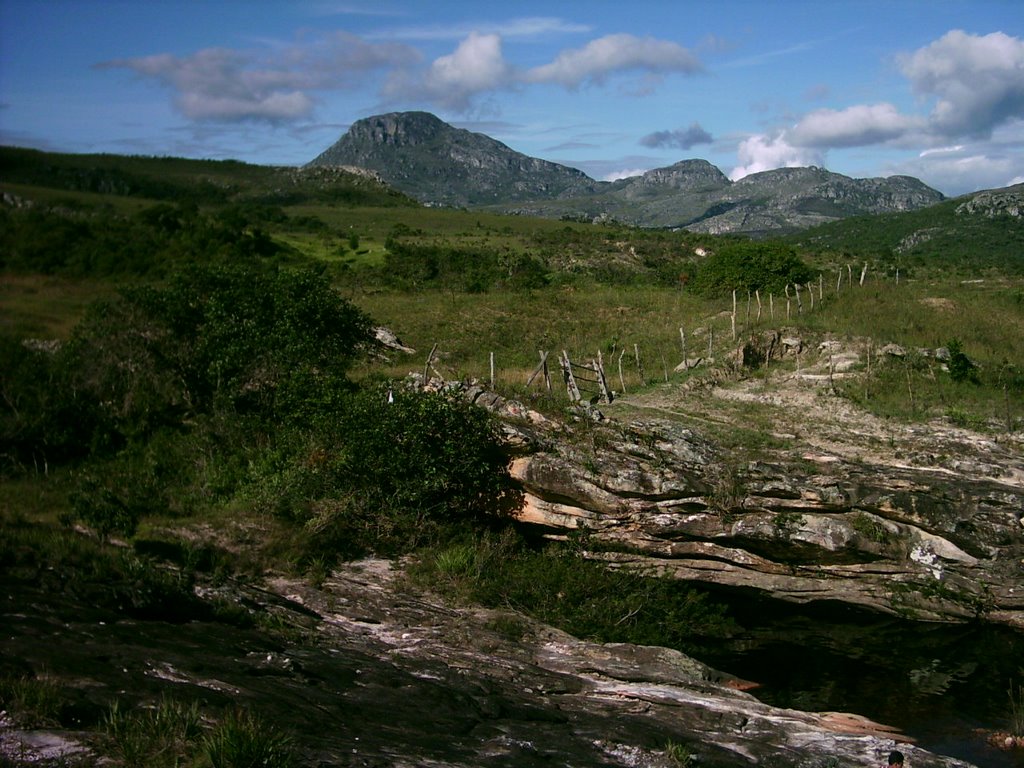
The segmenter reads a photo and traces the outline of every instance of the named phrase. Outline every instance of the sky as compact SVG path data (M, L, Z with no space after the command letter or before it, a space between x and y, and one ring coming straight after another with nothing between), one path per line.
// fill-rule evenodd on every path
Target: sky
M461 0L0 0L0 143L55 151L234 159L266 165L304 165L336 141L354 121L385 112L428 110L452 125L492 136L517 151L580 169L595 179L613 180L695 157L708 160L733 179L777 167L817 165L855 178L911 174L949 196L1024 182L1024 3L1019 0L666 0L469 2Z

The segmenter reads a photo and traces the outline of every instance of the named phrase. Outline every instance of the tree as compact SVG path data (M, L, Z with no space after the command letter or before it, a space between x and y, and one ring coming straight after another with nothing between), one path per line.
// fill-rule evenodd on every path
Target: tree
M793 283L805 283L813 278L814 274L790 246L776 242L762 242L738 241L724 244L719 250L698 264L695 278L689 283L693 291L706 296L726 295L733 290L772 292L782 292L785 285Z

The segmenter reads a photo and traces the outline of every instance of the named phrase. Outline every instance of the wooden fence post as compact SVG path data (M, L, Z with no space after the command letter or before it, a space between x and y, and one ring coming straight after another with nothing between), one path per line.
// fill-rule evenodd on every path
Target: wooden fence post
M495 384L495 357L493 351L490 354L490 386L493 391Z
M548 392L551 392L551 382L547 363L548 351L539 351L540 359L540 364L536 367L527 380L526 387L529 387L537 376L543 373L545 384Z
M602 395L603 395L607 403L611 403L614 400L612 392L608 386L603 365L603 359L600 351L598 351L597 373L598 377L598 381Z
M563 350L560 362L562 368L568 395L572 402L579 402L582 398L571 369L571 363L567 351Z
M626 393L626 388L625 386L622 368L622 359L625 353L625 347L620 352L618 358L618 371L620 382L621 387L624 394Z
M429 381L429 371L432 364L433 358L437 350L438 344L434 343L425 363L423 377L423 386L425 387Z
M736 336L736 316L737 304L736 291L737 290L733 289L732 294L732 312L731 316L732 338L735 342Z
M865 262L860 276L859 285L863 286L868 268L868 264L869 263Z
M642 385L646 383L646 379L637 344L634 344L634 353L636 365L639 372L640 377Z
M755 293L757 304L757 309L756 322L760 323L762 311L762 304L759 292L759 289L755 289Z
M788 282L785 286L786 304L786 319L788 323L790 321L791 311L791 301L789 293L789 286Z

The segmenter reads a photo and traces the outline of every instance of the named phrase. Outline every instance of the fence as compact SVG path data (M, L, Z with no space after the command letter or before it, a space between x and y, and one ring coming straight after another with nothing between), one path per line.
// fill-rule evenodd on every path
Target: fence
M713 319L699 328L679 328L681 361L672 367L672 372L684 372L714 360L716 351L734 353L741 332L750 333L765 321L775 325L777 309L774 293L768 293L766 301L759 290L747 293L745 312L741 321L738 290L733 290L731 312L719 313L729 319L728 338L723 333L716 338ZM567 395L571 402L611 403L617 394L609 386L602 353L598 351L596 357L588 359L572 356L564 349L558 359ZM830 296L841 293L845 281L850 288L856 285L852 264L839 269L834 293L826 295L824 275L820 273L817 280L801 284L791 283L784 286L785 320L790 322L794 313L800 315L822 309ZM539 382L549 394L553 392L548 351L539 350L539 362L526 379L525 386L528 390ZM630 358L639 387L650 384L639 344L633 344ZM617 349L613 346L610 357L617 360L619 394L627 393L627 385L622 363L628 352L625 346ZM438 344L434 344L422 372L426 380L432 371L437 377L444 378L434 365ZM493 390L496 383L496 362L494 352L489 352L490 385ZM669 381L669 367L663 350L660 355L664 380ZM864 263L856 284L863 287L868 275L868 264ZM899 271L894 278L899 285ZM706 350L702 355L698 350Z

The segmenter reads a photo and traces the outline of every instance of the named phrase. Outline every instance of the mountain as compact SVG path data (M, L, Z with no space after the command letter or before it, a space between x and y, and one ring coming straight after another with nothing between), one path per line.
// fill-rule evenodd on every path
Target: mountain
M477 206L587 194L596 189L599 184L577 170L522 154L486 135L456 128L425 112L406 112L380 115L358 121L334 144L311 162L309 166L357 166L376 172L387 183L425 203L455 206Z
M643 227L676 228L711 234L739 233L756 236L783 234L850 217L915 210L941 202L945 196L915 178L903 176L885 178L855 179L820 168L784 168L752 174L733 183L713 165L702 160L687 160L669 167L649 171L640 176L615 182L608 190L586 198L551 201L538 200L510 209L522 214L576 218L602 216Z
M557 218L590 219L608 218L643 227L681 228L704 233L782 234L853 216L916 210L945 200L942 194L910 176L855 179L817 167L776 169L748 176L734 182L706 160L691 159L615 182L598 182L575 169L524 155L483 134L458 129L423 111L380 115L357 121L337 142L311 162L311 166L354 166L369 169L389 184L424 203L487 208L504 212Z

